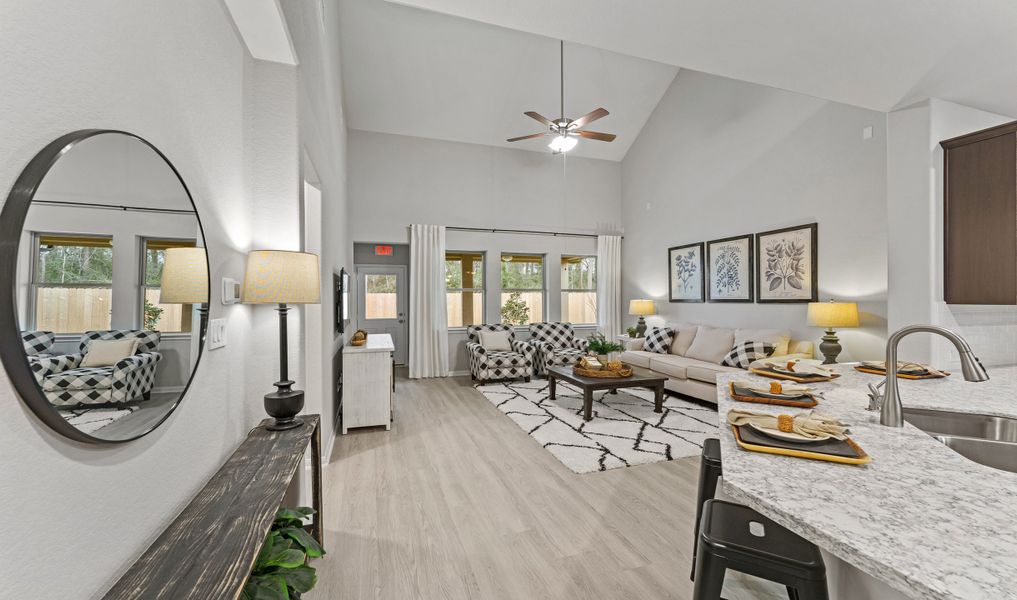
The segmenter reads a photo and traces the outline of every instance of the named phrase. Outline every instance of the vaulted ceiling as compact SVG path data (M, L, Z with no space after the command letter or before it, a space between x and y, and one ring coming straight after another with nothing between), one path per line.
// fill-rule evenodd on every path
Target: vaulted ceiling
M613 113L590 128L620 134L612 144L581 143L574 153L620 161L680 67L785 89L881 111L934 97L1017 117L1017 3L1012 0L850 0L710 0L511 0L343 0L344 86L352 128L502 146L507 137L538 131L540 126L520 114L527 109L557 117L558 96L556 39L566 39L566 114L575 117L601 105ZM515 146L546 151L539 139Z

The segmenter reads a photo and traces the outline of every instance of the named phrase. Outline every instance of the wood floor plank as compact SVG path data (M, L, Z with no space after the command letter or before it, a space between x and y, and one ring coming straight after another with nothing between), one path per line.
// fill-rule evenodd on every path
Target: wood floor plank
M398 600L536 600L585 600L593 597L623 600L691 599L690 563L699 457L580 475L571 472L473 388L468 378L410 381L400 377L397 383L395 421L390 432L380 428L353 430L336 441L331 462L325 467L326 538L330 544L327 558L317 562L320 582L308 598ZM724 590L730 600L783 598L783 588L740 577Z

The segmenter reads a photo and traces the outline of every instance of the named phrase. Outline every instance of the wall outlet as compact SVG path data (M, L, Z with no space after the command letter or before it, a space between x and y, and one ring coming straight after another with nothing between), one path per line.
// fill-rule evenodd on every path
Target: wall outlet
M236 280L229 278L222 278L222 285L221 300L223 305L230 305L238 303L240 298L240 284Z
M872 139L873 135L873 126L865 126L862 131L862 139L867 140Z
M209 350L212 350L224 347L227 343L227 330L226 319L212 319L209 323L206 339Z

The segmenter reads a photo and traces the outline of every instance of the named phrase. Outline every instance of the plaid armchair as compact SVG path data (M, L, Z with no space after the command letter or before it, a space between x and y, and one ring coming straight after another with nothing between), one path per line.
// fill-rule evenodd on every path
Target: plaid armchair
M30 362L36 358L47 357L51 355L53 345L55 341L55 333L48 331L40 331L30 330L30 331L20 331L24 351Z
M545 376L549 367L575 364L588 350L588 340L577 338L570 324L558 322L540 322L529 325L530 342L536 349L536 355L537 375Z
M475 325L467 328L468 339L466 347L470 362L471 378L476 381L484 381L522 377L527 383L532 376L534 364L535 350L529 343L514 339L514 331L510 326L499 324ZM491 351L484 349L480 342L479 331L508 331L512 351Z
M108 330L85 332L79 342L79 352L74 354L37 357L29 361L35 377L48 401L55 406L62 407L110 404L149 399L155 380L157 365L163 356L157 351L161 337L161 333L144 330ZM123 359L111 367L80 367L92 343L97 340L116 340L130 337L139 338L139 344L134 355Z

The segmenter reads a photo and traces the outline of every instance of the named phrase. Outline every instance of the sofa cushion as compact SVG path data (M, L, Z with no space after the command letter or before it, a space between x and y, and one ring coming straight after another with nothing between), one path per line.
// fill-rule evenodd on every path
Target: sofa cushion
M668 354L675 335L674 329L666 327L661 328L655 327L646 332L643 349L645 351L658 354Z
M651 357L659 357L660 355L654 353L641 350L627 350L621 354L620 359L622 362L636 367L649 368L649 362Z
M670 353L674 355L685 356L693 342L698 328L696 325L688 324L668 324L675 332L675 336L671 346Z
M751 363L773 355L775 346L767 342L751 341L744 341L742 342L737 342L728 355L726 355L721 364L725 366L747 369Z
M789 346L791 339L791 334L790 330L771 329L736 329L734 333L734 346L746 342L764 342L769 343L775 346L773 355L777 356L784 355L789 353Z
M508 352L512 350L511 345L510 332L506 331L481 330L477 332L479 336L481 346L488 351L497 351Z
M696 360L674 355L657 355L650 358L649 364L649 368L654 371L675 379L687 379L686 369L690 365L702 364Z
M716 364L708 364L701 362L699 364L686 366L686 371L688 379L699 381L707 383L716 384L716 378L718 374L744 372L742 369L724 366Z
M734 330L728 329L699 326L692 344L684 356L720 365L719 364L732 348L734 344Z

